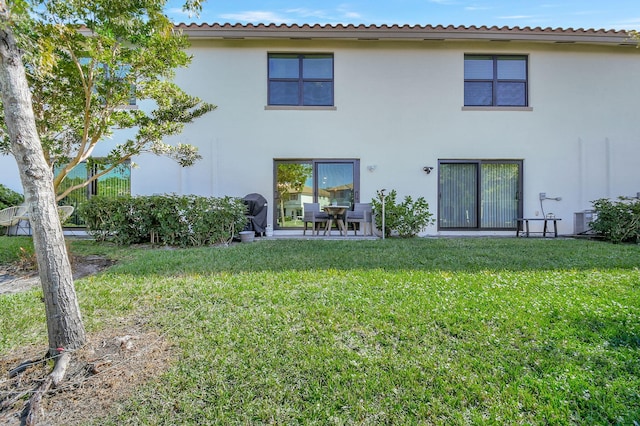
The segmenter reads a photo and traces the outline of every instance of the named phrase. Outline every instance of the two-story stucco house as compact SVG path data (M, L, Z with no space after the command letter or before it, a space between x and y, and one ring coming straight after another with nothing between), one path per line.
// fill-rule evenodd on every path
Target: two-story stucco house
M183 25L177 26L191 38L192 66L177 73L176 80L186 91L217 105L218 109L188 126L179 140L198 146L204 159L186 170L167 160L150 155L136 159L140 166L131 172L132 194L174 193L217 196L261 193L269 202L268 222L277 230L299 226L303 201L369 202L381 188L397 190L399 196L426 197L437 223L426 231L429 235L514 233L517 217L542 217L551 213L561 219L559 233L573 234L575 213L591 208L591 201L602 197L635 196L640 192L640 120L637 113L640 96L640 51L625 32L597 30L420 26ZM303 189L283 194L277 190L278 177L292 164L309 173Z

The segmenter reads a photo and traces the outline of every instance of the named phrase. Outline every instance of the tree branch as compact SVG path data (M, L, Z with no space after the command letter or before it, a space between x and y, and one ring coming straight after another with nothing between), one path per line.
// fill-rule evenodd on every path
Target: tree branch
M61 194L57 195L57 201L61 200L75 190L87 187L91 183L95 181L101 177L105 175L125 162L130 159L132 155L123 156L118 162L114 163L109 167L102 171L92 176L88 179L81 183L70 187L66 189Z

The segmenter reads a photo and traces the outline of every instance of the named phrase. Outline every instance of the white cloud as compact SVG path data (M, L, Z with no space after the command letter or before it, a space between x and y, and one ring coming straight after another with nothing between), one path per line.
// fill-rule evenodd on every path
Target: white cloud
M350 5L345 3L337 6L337 12L342 18L346 18L348 20L358 20L362 18L362 14L357 12L353 11Z
M312 17L326 19L326 12L322 10L315 10L303 8L297 8L293 9L287 9L285 12L289 14L294 14L300 17L309 18L307 17Z
M173 8L169 8L166 10L167 14L177 15L181 14L184 15L188 14L181 8L175 7Z
M303 21L309 22L311 17L314 22L325 22L347 20L356 20L362 17L360 13L351 11L347 5L339 5L335 11L322 10L318 9L307 9L303 8L287 9L285 12L296 16L296 18L302 18Z
M319 10L300 8L282 10L283 13L271 11L245 11L220 15L221 18L228 21L234 21L246 23L284 23L288 24L295 23L315 23L331 21L336 19L323 10Z
M274 12L268 11L245 11L243 12L219 15L222 19L230 21L235 21L249 23L291 23L296 20L284 17Z
M337 8L332 10L301 8L292 8L275 11L264 11L259 10L247 11L242 11L234 13L221 14L218 18L228 22L253 23L282 23L289 24L294 23L325 24L330 23L351 22L363 19L362 15L352 10L345 4L341 4Z
M185 11L181 8L175 7L177 8L170 8L166 10L166 12L167 16L176 17L189 17L189 13Z
M362 15L356 12L344 12L344 17L348 18L349 19L358 19L362 18Z

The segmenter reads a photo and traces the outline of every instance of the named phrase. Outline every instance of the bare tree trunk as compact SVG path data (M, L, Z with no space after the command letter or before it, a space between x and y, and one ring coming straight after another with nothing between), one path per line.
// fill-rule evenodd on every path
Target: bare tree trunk
M85 343L86 338L74 286L72 273L56 203L56 198L53 187L53 176L45 160L39 137L37 133L30 92L20 52L13 34L5 0L0 0L0 87L5 114L5 121L11 143L12 152L17 162L28 208L40 278L44 294L49 344L49 354L54 357L64 351L77 349Z

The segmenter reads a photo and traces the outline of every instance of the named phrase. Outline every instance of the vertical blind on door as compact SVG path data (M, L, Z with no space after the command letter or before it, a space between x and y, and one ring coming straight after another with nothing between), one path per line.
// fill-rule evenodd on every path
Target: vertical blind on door
M520 164L516 162L478 162L440 162L440 191L439 222L440 228L459 228L510 229L515 227L515 220L518 214L518 196L520 184Z

